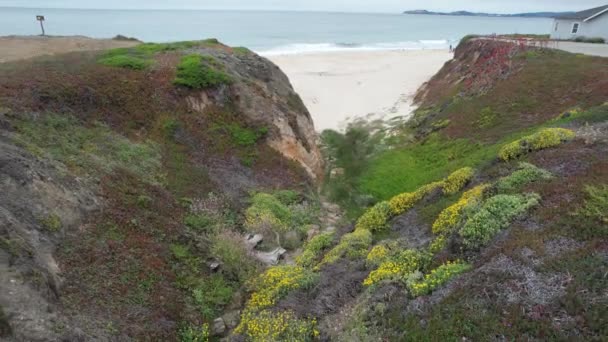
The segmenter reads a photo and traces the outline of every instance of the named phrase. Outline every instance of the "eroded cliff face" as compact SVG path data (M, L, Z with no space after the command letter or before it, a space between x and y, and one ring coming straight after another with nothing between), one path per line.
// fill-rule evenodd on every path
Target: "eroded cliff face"
M294 90L285 74L275 65L267 59L254 54L235 55L219 50L213 50L208 52L223 62L231 73L243 81L228 87L223 87L218 90L205 91L188 96L186 100L192 110L203 113L211 106L221 103L225 103L226 99L232 98L238 111L244 114L248 120L270 127L270 132L266 139L267 144L289 159L297 161L315 181L319 181L323 174L323 162L321 154L316 144L317 136L311 116L298 94Z
M244 49L237 50L212 41L181 46L150 45L141 50L129 50L125 53L145 56L145 68L114 67L99 64L101 52L85 52L0 64L0 339L9 341L102 340L175 340L182 322L201 322L191 303L192 291L178 284L180 277L172 246L185 241L196 241L190 251L201 263L209 258L209 242L197 236L183 224L193 203L199 203L211 193L225 201L225 206L238 214L251 191L290 188L304 190L314 188L322 176L322 162L311 117L285 75L271 62ZM178 62L186 55L198 55L213 59L213 66L230 76L231 83L201 89L192 89L174 84Z

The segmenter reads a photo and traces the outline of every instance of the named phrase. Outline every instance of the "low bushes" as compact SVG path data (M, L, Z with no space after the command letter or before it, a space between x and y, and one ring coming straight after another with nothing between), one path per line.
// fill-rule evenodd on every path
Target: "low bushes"
M247 310L260 310L274 305L276 301L286 295L289 291L300 288L304 288L316 282L317 276L311 271L299 266L290 266L289 265L272 267L252 281L252 286L255 290L247 304Z
M380 231L384 229L388 221L391 216L391 207L388 202L383 201L377 204L371 208L366 211L359 219L356 224L356 229L373 231Z
M318 267L324 264L332 263L345 256L352 259L365 257L372 242L372 233L368 230L362 229L358 229L353 232L344 235L340 241L340 243L326 254Z
M233 295L234 289L221 275L215 274L202 280L199 285L191 292L195 303L202 316L208 319L213 319L216 315L220 313L220 308L222 308L229 303Z
M315 205L304 203L299 203L300 197L295 198L293 194L280 192L276 195L264 193L257 193L252 196L250 206L245 213L245 225L248 230L270 236L270 237L279 239L278 243L281 244L280 240L286 237L288 232L294 232L300 237L305 233L305 228L310 224L315 223L318 209ZM282 246L288 248L301 246L301 237L295 243L288 246Z
M146 68L150 65L150 61L139 57L126 55L117 55L115 56L109 56L99 59L99 63L107 66L125 68L135 70L142 70Z
M212 238L211 255L222 263L221 270L228 278L239 281L241 283L245 282L257 273L260 267L256 260L251 258L242 236L238 233L227 230L218 234Z
M434 182L429 184L428 184L421 187L415 191L410 193L404 193L396 196L392 198L389 202L392 214L395 215L400 215L413 207L417 203L427 195L435 190L441 188L446 184L443 182Z
M296 264L303 267L312 267L317 261L324 250L330 247L333 243L335 235L333 232L326 232L318 235L314 237L305 245L304 250L301 255L296 258Z
M551 173L545 170L528 163L519 163L519 169L508 176L502 178L497 182L496 187L499 192L506 192L516 190L525 185L536 181L549 179L552 177Z
M412 296L415 297L428 294L438 287L442 286L455 276L467 271L472 267L468 264L460 261L449 262L448 262L433 270L429 274L425 275L423 279L419 281L414 281L409 285L409 289Z
M599 186L586 186L585 191L587 198L583 206L577 213L579 215L590 218L598 222L598 224L608 225L608 185L603 185ZM608 230L604 229L607 234Z
M524 195L498 195L488 199L478 211L468 220L460 231L460 234L464 240L465 245L471 248L477 248L487 243L501 230L507 227L514 219L523 214L529 209L539 204L540 197L536 194L528 194Z
M473 178L475 170L469 167L465 167L456 171L447 177L443 185L443 193L449 195L457 193Z
M368 254L366 258L366 264L373 267L378 266L388 259L391 255L391 250L385 245L375 245Z
M191 54L183 57L177 67L176 77L174 80L174 84L184 86L193 89L199 89L212 88L224 84L228 84L232 82L231 76L220 70L221 66L212 56L204 56L197 54Z
M318 337L319 333L316 327L317 323L315 319L310 320L298 319L291 311L281 312L273 312L269 310L264 310L260 312L245 312L241 318L241 322L234 333L246 335L250 341L257 342L282 341L300 341L305 342L314 340Z
M426 257L420 252L413 250L406 250L393 257L381 263L378 268L370 273L368 277L364 280L363 284L367 286L371 286L379 283L385 280L405 280L405 277L411 273L420 269L424 266Z
M486 184L482 184L464 193L457 203L443 210L433 224L432 231L435 234L444 234L452 232L462 220L462 215L465 209L469 206L478 204L482 200L484 192L489 186Z
M187 326L179 330L179 334L180 342L208 342L210 335L210 329L208 324L203 324L202 326L198 327L191 326Z
M506 161L517 158L529 152L543 149L560 145L561 143L572 139L575 137L575 133L570 130L562 128L545 128L536 133L503 146L499 152L499 157Z

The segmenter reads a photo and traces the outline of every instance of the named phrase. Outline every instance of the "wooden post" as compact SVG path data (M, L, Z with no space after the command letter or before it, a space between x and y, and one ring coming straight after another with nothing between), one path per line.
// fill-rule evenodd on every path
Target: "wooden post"
M42 32L42 36L45 36L45 31L43 23L45 21L45 17L41 15L37 15L36 18L40 23L41 28Z

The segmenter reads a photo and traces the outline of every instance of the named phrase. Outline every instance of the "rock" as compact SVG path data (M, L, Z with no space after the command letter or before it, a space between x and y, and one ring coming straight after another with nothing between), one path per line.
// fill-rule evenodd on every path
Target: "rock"
M219 269L221 265L219 262L215 261L208 263L208 266L211 272L217 272Z
M211 332L213 336L219 336L223 335L226 331L226 326L224 321L223 318L217 318L212 322Z
M276 249L270 252L257 252L254 254L256 258L266 265L277 265L282 256L286 253L286 250L282 248L276 248Z
M335 168L330 171L330 178L332 179L336 178L340 176L343 176L345 172L345 169L343 168Z
M253 235L254 234L248 234L246 237L246 241L245 241L249 249L253 250L254 249L263 241L263 237L261 234L257 234Z
M234 310L236 311L231 311L223 315L222 318L227 329L231 330L237 327L240 321L241 311L239 310Z

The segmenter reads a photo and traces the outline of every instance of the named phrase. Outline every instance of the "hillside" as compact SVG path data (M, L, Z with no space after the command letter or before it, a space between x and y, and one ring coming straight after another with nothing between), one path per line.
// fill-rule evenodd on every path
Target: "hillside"
M345 132L324 131L319 144L310 116L284 74L274 65L246 49L228 47L214 40L165 44L148 44L99 52L79 52L0 65L0 335L7 341L87 340L240 341L370 341L606 340L608 312L608 59L574 54L470 36L457 47L455 55L416 95L419 108L411 119L352 123Z
M244 233L242 212L253 195L263 191L281 194L301 210L300 222L307 223L315 204L314 184L322 174L322 162L310 116L284 74L275 65L244 48L231 48L213 40L164 44L148 44L97 52L78 52L0 64L0 303L0 335L3 341L116 340L172 340L194 333L228 306L241 306L236 294L247 276L257 271L269 258L260 251L257 258L250 258ZM288 251L302 243L303 235L292 234ZM274 233L264 247L273 250Z

